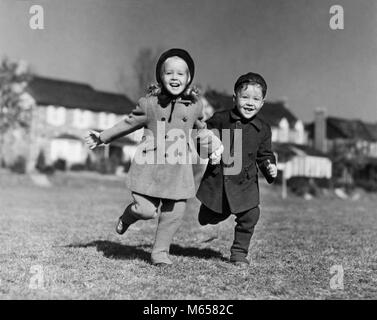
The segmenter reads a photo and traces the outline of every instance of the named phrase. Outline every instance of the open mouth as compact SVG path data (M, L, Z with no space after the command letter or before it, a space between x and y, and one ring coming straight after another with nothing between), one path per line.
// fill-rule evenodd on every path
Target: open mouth
M242 108L247 112L251 112L255 111L255 108L245 107Z
M169 85L173 88L179 88L180 86L180 84L178 83L170 83Z

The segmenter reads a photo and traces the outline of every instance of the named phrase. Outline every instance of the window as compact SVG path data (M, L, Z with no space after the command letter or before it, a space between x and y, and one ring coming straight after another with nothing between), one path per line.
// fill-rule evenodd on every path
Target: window
M272 137L271 138L272 142L277 142L278 140L278 130L277 128L273 128L271 129L272 133Z
M108 113L102 112L100 113L99 114L99 125L98 123L99 129L106 129L112 126L118 122L118 119L116 115Z
M305 144L305 134L304 127L302 121L298 120L295 125L296 136L295 143L300 144Z
M108 126L110 127L116 124L117 120L117 118L115 114L108 114Z
M106 129L107 127L107 117L106 113L102 112L100 112L98 117L99 121L98 119L98 125L99 129Z
M84 163L86 158L86 153L87 153L86 149L81 142L77 140L67 139L62 139L58 138L54 139L50 142L50 157L51 161L55 161L58 159L63 159L70 163Z
M66 111L64 107L47 106L46 117L46 119L47 123L48 123L55 126L61 126L65 124L66 118Z
M73 113L73 123L75 127L83 129L88 128L91 126L92 114L91 112L87 110L75 109Z
M279 124L279 130L278 141L281 142L288 142L289 138L289 124L286 118L282 118L282 119Z

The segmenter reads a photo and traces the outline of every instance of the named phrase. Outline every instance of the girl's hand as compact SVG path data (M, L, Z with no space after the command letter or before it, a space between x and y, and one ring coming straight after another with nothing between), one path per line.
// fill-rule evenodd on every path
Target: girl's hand
M90 130L88 134L89 135L85 137L85 141L89 146L90 149L93 149L102 144L102 142L100 138L100 133L96 131L92 130Z
M209 156L210 162L211 164L216 165L214 164L219 164L221 159L221 154L223 153L224 149L223 145L222 145L217 149Z
M277 166L274 164L270 163L270 160L267 160L268 164L267 166L267 170L269 174L272 178L276 178L277 176Z

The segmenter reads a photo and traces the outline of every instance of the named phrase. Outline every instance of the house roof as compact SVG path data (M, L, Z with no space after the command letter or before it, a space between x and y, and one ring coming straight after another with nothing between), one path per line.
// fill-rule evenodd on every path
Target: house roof
M35 76L29 83L27 90L30 95L35 99L38 105L54 105L63 106L67 108L76 108L94 111L97 112L108 112L118 114L125 114L130 113L134 106L134 103L126 95L112 93L96 90L87 84L81 83Z
M233 107L233 97L225 93L218 92L214 90L208 90L204 93L204 97L206 98L210 105L212 105L216 112L219 112L227 110L231 110Z
M298 120L296 116L286 107L284 101L280 101L272 102L266 101L263 106L261 110L258 114L263 119L272 126L278 126L280 122L283 118L286 118L288 122L290 127L293 128ZM221 93L214 90L208 90L204 95L204 96L217 112L227 110L233 109L234 105L232 96L225 93Z
M345 119L334 117L328 117L326 122L327 124L327 134L326 132L327 139L331 140L340 138L341 139L357 139L369 141L377 141L377 124L366 123L360 120L349 119ZM311 139L314 137L314 122L305 125Z
M364 123L364 125L367 131L368 131L370 135L374 140L375 141L377 141L377 123Z

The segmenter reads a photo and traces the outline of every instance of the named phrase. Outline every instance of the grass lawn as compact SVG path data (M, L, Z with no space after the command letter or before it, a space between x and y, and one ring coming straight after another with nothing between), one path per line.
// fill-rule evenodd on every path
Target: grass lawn
M205 244L199 242L198 238L203 232L196 220L197 201L190 201L188 212L171 248L172 259L176 263L170 267L155 267L150 264L149 259L157 221L140 221L133 225L125 235L119 237L114 230L115 221L131 198L122 178L108 177L92 174L57 174L50 178L53 187L47 188L35 186L28 176L10 174L6 171L0 171L0 299L377 299L377 228L376 195L368 195L356 201L325 198L306 200L292 196L283 202L280 198L280 187L261 184L261 217L255 231L250 249L251 266L246 270L227 263L233 235L234 218L220 224L220 238ZM344 289L332 289L329 282L335 274L330 273L330 267L339 265L344 271Z

